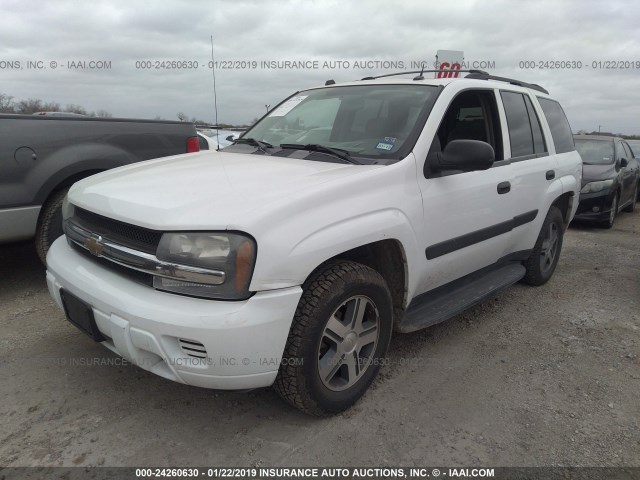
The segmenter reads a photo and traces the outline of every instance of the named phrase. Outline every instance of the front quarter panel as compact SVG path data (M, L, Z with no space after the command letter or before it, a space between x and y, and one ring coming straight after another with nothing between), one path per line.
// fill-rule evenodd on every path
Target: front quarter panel
M415 159L411 156L393 165L372 169L319 187L295 199L288 199L287 205L277 210L277 215L267 215L258 220L252 232L258 243L258 255L250 290L257 291L284 288L302 284L315 268L324 262L351 249L378 241L393 239L399 241L404 251L409 269L407 273L409 294L413 291L415 276L410 267L417 265L416 256L421 254L413 226L422 215L422 206L415 176Z

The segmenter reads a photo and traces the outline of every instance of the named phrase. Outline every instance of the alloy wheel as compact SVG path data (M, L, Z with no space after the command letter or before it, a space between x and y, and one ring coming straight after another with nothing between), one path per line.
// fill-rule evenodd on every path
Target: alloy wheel
M370 298L363 296L353 296L344 301L331 315L324 329L318 350L318 373L324 386L331 390L336 391L346 390L356 383L370 366L377 345L380 327L380 317L377 307Z
M551 222L548 226L545 236L542 242L540 254L540 269L543 273L547 273L552 267L553 269L554 262L558 253L558 247L560 235L559 231L560 227L557 223Z

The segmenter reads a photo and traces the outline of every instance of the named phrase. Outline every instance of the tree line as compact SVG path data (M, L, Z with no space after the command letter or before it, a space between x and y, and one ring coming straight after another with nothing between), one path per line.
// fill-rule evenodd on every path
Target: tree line
M24 99L16 99L11 95L0 93L0 114L20 114L29 115L39 112L64 112L80 114L91 117L112 118L112 114L106 110L88 111L82 106L74 104L68 104L63 107L59 102L49 101L34 98ZM211 123L193 117L191 118L183 112L178 112L176 116L179 121L186 122L191 122L197 125L210 125ZM245 125L236 126L231 124L220 123L219 126L223 128L227 128L248 127ZM166 120L157 115L154 120Z
M618 133L607 132L603 131L595 131L588 132L585 130L581 130L576 133L579 135L587 135L608 136L619 137L628 140L640 140L640 135L626 135Z
M49 112L64 112L80 114L93 117L111 118L112 114L106 110L88 111L82 106L74 104L68 104L63 107L57 102L46 102L40 99L31 98L18 100L11 96L6 94L0 93L0 113L17 114L24 114L28 115L33 113L46 111Z

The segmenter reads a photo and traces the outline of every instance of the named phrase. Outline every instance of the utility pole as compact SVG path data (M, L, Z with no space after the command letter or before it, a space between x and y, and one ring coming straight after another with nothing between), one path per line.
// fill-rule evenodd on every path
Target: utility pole
M599 125L598 128L598 132L600 135L602 125Z
M268 114L270 106L271 105L267 105L265 104L266 110Z

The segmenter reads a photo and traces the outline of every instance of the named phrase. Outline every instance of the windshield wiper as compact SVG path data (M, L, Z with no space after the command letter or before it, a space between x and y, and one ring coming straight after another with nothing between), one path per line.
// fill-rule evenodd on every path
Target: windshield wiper
M324 146L319 144L280 144L280 147L284 149L294 149L312 151L329 154L341 159L346 162L352 164L360 164L352 158L347 150L329 147Z
M253 138L238 138L231 143L234 144L245 144L257 147L261 151L268 154L269 152L265 149L274 147L269 143L257 140Z

